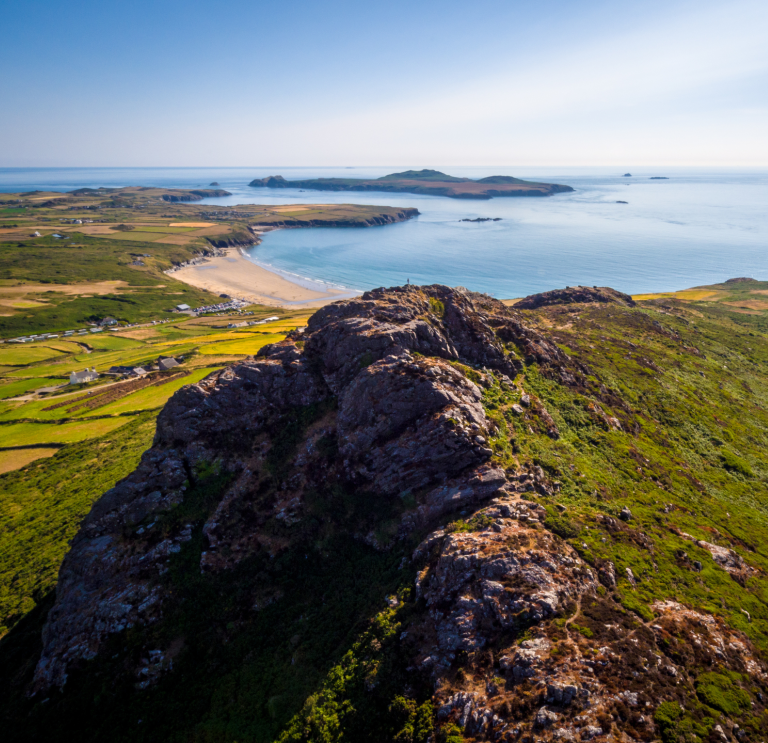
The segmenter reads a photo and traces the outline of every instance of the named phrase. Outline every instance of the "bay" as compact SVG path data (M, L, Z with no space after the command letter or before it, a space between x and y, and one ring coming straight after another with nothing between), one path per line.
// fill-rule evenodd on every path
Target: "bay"
M497 198L481 202L408 194L302 191L294 189L249 188L249 180L279 173L290 179L340 176L371 178L407 168L390 166L363 168L104 168L0 169L0 191L39 190L63 191L81 187L141 185L185 188L206 187L214 181L233 195L205 202L226 207L242 203L351 203L417 207L421 216L406 223L368 228L283 229L267 234L262 243L248 252L255 262L287 274L359 290L406 283L439 283L459 285L505 298L576 284L610 286L629 293L669 291L722 281L735 276L768 277L768 171L743 169L629 167L625 169L585 168L434 167L454 175L477 178L497 174L569 184L576 191L545 198ZM471 223L459 221L480 217L501 218L495 222ZM652 176L666 176L669 180L652 180Z

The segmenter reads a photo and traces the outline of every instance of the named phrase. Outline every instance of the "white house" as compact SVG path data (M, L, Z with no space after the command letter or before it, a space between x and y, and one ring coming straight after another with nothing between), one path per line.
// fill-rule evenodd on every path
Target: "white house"
M93 381L97 379L99 375L94 368L89 369L87 368L80 372L71 372L69 382L71 384L80 384Z
M191 309L189 305L185 304L180 304L175 307L179 311L187 311Z

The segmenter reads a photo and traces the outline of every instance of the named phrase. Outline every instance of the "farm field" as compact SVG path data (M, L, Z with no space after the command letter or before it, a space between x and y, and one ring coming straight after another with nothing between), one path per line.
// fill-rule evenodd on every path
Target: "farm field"
M280 341L288 331L307 324L307 311L282 312L254 305L250 310L254 314L193 318L183 316L174 323L133 328L126 332L107 332L80 337L78 341L44 340L25 345L7 344L0 348L0 357L4 362L0 377L0 469L8 470L29 465L43 455L21 454L19 447L67 446L82 441L95 439L115 432L139 412L158 411L173 394L184 385L195 383L216 369L255 353L266 344ZM112 367L131 367L140 366L151 372L147 377L122 379L102 374ZM94 368L102 375L96 381L83 385L68 385L69 373ZM263 325L227 329L230 322L278 316L279 320ZM180 364L165 372L151 371L160 357L174 357Z
M33 446L43 444L61 444L77 442L100 436L113 431L128 422L127 418L114 417L98 419L91 421L60 423L37 423L25 422L0 426L0 450L18 446Z

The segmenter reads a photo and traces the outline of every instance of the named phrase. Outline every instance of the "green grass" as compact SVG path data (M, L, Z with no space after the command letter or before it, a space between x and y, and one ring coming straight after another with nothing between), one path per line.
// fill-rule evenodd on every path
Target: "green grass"
M0 349L0 364L10 366L23 366L34 363L48 360L61 356L62 352L50 347L46 346L14 344L8 344Z
M46 378L37 377L33 377L0 385L0 399L5 399L22 395L39 388L51 385L51 380Z
M111 415L124 413L132 411L153 409L163 406L175 391L186 385L196 383L211 373L212 369L198 369L189 375L157 387L149 387L130 394L120 400L88 412L92 415Z
M50 444L57 443L61 444L77 442L104 435L126 424L130 419L123 417L118 417L79 422L49 423L37 423L25 422L0 426L0 448Z
M87 340L82 341L94 349L103 350L123 350L129 348L145 347L143 343L129 338L125 338L118 335L111 335L102 334L98 335L90 335Z
M499 461L538 464L563 485L556 500L569 508L563 517L549 506L547 524L567 539L590 565L608 559L615 563L625 604L647 620L653 600L668 598L720 615L734 627L747 633L761 648L768 649L768 545L763 535L768 528L768 384L760 366L768 357L768 344L764 338L739 329L728 319L699 307L694 329L683 319L662 315L663 324L681 336L672 338L653 324L658 314L590 306L575 320L567 309L545 314L563 327L552 331L563 347L589 366L601 382L579 394L545 377L535 365L526 369L523 387L540 398L559 428L559 440L551 439L537 422L535 410L531 422L524 422L510 411L515 395L496 386L484 394L490 415L503 431L493 442ZM757 572L743 586L715 563L709 553L676 534L676 530L735 549ZM616 518L625 504L634 513L629 532L608 532L601 519L604 514ZM623 431L609 430L594 408L595 397L606 414L620 419ZM636 589L624 577L627 567L639 578ZM691 568L695 559L704 566L700 573ZM682 350L695 345L704 355ZM751 613L752 623L747 622L741 608ZM689 562L679 560L682 553L688 554ZM665 514L665 504L674 506Z
M33 608L55 585L58 570L68 544L95 499L134 469L142 452L150 446L154 430L154 415L146 414L123 422L124 426L97 439L64 447L52 457L31 464L18 471L0 475L0 634Z
M186 303L193 307L213 302L215 296L164 276L162 281L169 289L144 286L124 292L97 296L74 296L56 292L52 285L51 294L46 295L48 306L26 310L8 317L0 317L0 337L15 337L26 333L55 332L83 327L90 321L112 316L121 321L133 323L176 317L171 311L176 304ZM137 272L130 269L134 275L128 279L134 285L141 283L136 276ZM2 261L2 246L0 242L0 261ZM175 294L171 297L167 296L169 290ZM152 282L159 284L159 279ZM93 337L90 333L87 338Z

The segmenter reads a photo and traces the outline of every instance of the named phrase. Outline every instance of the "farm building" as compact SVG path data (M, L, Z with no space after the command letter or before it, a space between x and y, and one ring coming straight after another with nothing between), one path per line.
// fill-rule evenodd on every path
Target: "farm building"
M158 361L158 366L159 370L164 371L175 367L179 365L179 363L175 358L169 357L165 358L161 357Z

